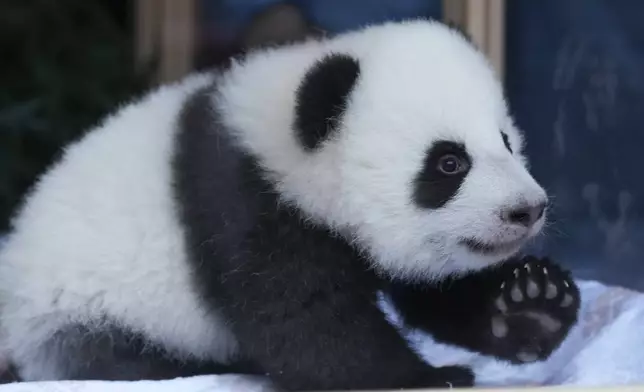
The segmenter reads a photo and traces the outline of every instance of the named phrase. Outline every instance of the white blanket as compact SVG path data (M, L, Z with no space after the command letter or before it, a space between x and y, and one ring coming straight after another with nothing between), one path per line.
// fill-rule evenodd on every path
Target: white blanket
M579 322L572 330L560 348L546 361L523 365L512 365L464 350L436 343L431 337L418 331L410 331L406 333L410 342L428 362L438 366L452 364L467 364L475 370L477 385L494 387L507 386L534 386L557 385L600 386L640 383L644 383L644 335L641 331L644 321L644 294L615 287L608 287L596 282L577 282L581 291L582 301ZM392 322L398 322L395 312L385 305Z
M466 351L435 343L430 337L414 330L406 333L411 344L433 365L468 364L475 370L478 384L482 386L510 386L571 385L597 386L644 383L644 333L640 332L644 324L644 294L618 288L608 287L595 282L578 282L582 293L582 304L580 321L560 348L545 362L516 366L510 365ZM230 376L208 376L159 382L144 381L136 382L97 382L16 383L0 387L1 392L172 392L176 391L189 392L267 392L272 389L264 379L228 375ZM385 302L383 306L393 322L397 323L397 316Z

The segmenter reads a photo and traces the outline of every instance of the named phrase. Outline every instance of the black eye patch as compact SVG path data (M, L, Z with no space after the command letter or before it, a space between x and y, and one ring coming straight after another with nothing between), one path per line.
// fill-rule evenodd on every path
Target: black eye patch
M501 135L506 148L507 148L510 153L513 153L513 151L509 142L509 139L506 133L502 131L501 130Z
M422 167L415 179L414 184L414 202L420 207L432 209L436 209L441 207L454 198L471 168L472 161L463 144L450 141L437 141L430 146L426 153ZM459 170L445 170L445 163L446 157L450 160L458 160Z

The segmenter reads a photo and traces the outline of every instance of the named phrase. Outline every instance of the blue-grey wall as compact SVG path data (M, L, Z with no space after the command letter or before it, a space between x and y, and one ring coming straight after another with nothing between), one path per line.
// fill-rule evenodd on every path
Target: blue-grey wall
M419 17L419 16L441 18L442 0L290 0L289 2L300 7L311 22L327 31L334 33L350 30L368 23L375 23L390 20ZM228 27L233 31L237 31L243 24L248 22L254 13L270 5L281 2L280 0L202 0L201 7L202 16L206 19L214 19Z
M547 237L536 248L573 267L578 276L644 289L644 224L642 220L644 187L641 175L644 157L644 2L629 0L510 0L508 4L507 74L506 82L510 103L520 125L527 132L528 148L534 174L549 190L555 204L553 223L547 231Z

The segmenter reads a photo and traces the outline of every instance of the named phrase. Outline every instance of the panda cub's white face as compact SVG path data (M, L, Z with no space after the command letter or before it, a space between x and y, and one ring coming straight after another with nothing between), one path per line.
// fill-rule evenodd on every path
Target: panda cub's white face
M386 273L409 279L430 279L485 267L511 256L541 230L545 218L546 194L527 171L522 153L522 140L509 115L499 83L485 58L459 33L440 24L425 21L378 25L328 40L267 54L264 59L263 76L270 74L265 69L287 65L282 79L269 81L276 88L293 88L293 105L270 105L282 95L272 93L260 101L255 90L254 105L266 105L266 116L238 120L237 129L255 127L257 132L244 135L244 141L264 157L264 165L274 174L284 197L297 204L315 220L324 222L345 235L372 257L374 265ZM230 89L228 104L238 108L247 103L234 99L237 92ZM271 129L289 129L290 134L266 134L269 124ZM239 72L235 81L249 80L251 73ZM287 137L292 138L293 152L283 149ZM296 107L293 112L279 112L282 106ZM257 76L257 83L269 83Z
M508 115L500 87L486 60L457 33L434 24L394 25L358 58L360 72L349 98L340 129L329 144L337 143L338 150L331 151L340 162L340 199L345 202L342 208L347 215L346 223L352 225L358 243L373 255L377 263L390 273L408 277L429 277L484 267L514 254L543 227L547 199L545 193L528 172L522 154L522 140Z

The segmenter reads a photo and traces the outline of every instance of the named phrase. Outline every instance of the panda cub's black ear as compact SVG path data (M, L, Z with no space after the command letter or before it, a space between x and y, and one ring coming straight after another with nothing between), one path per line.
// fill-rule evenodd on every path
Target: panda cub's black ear
M315 149L323 142L328 139L337 128L346 108L347 102L360 73L360 66L356 58L343 54L330 54L319 61L307 72L296 93L296 101L294 126L297 138L306 150L311 151Z

